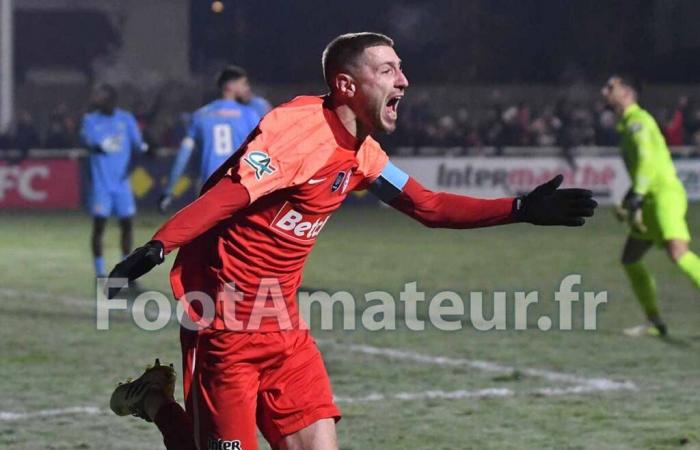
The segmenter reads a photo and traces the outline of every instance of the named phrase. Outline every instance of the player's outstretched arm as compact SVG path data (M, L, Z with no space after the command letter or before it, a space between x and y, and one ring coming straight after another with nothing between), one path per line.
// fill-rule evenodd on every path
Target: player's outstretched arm
M585 218L592 216L597 205L590 191L582 189L558 189L563 179L561 174L541 185L525 196L516 198L482 199L447 193L430 191L412 178L406 176L403 181L392 173L386 178L379 177L379 185L384 184L377 190L377 182L370 188L394 208L421 222L428 227L465 229L491 226L517 222L523 222L542 225L582 226L585 222ZM387 200L387 195L393 188L394 194Z
M247 189L244 185L230 177L224 176L197 199L179 211L166 222L161 227L154 235L153 239L162 242L167 253L190 242L208 230L221 221L228 218L241 209L249 205L250 197Z
M158 208L161 213L165 213L169 207L172 201L172 195L175 185L182 175L186 168L194 149L194 140L188 136L183 139L172 167L167 184L158 202Z
M250 198L247 190L243 185L229 177L223 177L204 194L174 215L156 232L151 241L135 250L114 268L110 274L109 278L126 278L133 281L149 271L158 264L163 262L165 254L192 241L221 221L230 217L236 212L250 204Z

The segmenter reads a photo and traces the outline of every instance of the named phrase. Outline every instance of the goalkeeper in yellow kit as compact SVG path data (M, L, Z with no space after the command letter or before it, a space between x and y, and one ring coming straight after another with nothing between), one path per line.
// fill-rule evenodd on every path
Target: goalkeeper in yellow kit
M631 78L616 75L611 77L602 89L602 95L619 116L618 131L621 136L620 144L623 156L632 184L617 212L619 218L627 220L630 225L630 231L622 256L622 263L635 293L650 323L646 325L625 330L627 334L638 335L647 333L664 336L668 331L660 315L657 303L654 279L641 259L653 244L665 248L671 260L700 288L700 258L689 249L690 236L685 217L687 209L687 197L683 186L677 175L666 143L653 117L637 104L639 88Z

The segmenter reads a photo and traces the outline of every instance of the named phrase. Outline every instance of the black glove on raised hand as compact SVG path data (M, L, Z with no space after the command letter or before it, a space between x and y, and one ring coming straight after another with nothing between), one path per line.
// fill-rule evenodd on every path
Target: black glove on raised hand
M120 278L126 278L131 282L149 271L164 260L164 245L159 241L153 240L135 250L122 261L116 265L109 275L109 279ZM120 290L114 288L109 290L108 298L113 298Z
M585 217L593 216L597 203L592 197L592 191L584 189L557 189L563 181L563 175L558 175L549 181L537 187L525 196L517 198L515 202L515 218L520 221L540 225L582 226L585 222Z

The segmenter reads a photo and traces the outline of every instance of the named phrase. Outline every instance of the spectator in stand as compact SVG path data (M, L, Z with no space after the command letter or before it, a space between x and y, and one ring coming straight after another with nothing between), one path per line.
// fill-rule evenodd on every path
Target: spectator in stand
M502 114L498 106L492 106L486 111L485 116L479 127L479 133L485 145L492 146L501 146L502 144L503 125L502 120Z
M78 146L78 138L76 134L76 121L69 115L66 103L61 103L54 109L50 115L47 133L43 145L46 148L58 149L63 148L72 148Z
M618 146L619 138L616 128L617 119L614 112L602 102L597 102L595 107L597 116L595 126L595 141L596 145L607 146Z
M12 149L13 147L13 139L10 133L0 132L0 150L5 150Z
M682 96L679 100L676 108L669 121L665 123L663 128L667 143L668 146L682 146L686 142L685 137L685 117L688 105L688 97Z
M560 129L562 125L561 121L555 113L553 107L548 106L543 109L542 114L535 119L530 126L530 128L532 135L532 144L539 146L553 146L557 144L557 137L560 133Z
M159 145L163 145L167 146L172 144L169 142L163 142L162 139L158 139L154 134L157 129L154 125L156 117L160 110L166 109L161 107L163 94L165 93L161 89L156 96L154 101L149 104L145 99L141 99L137 100L132 111L137 122L138 127L142 134L144 142L153 150ZM173 140L172 145L177 145Z
M506 108L501 115L501 129L502 131L499 136L498 145L501 146L513 146L522 145L522 132L518 108L515 106L511 106Z
M509 101L504 93L497 89L486 95L487 104L478 109L458 104L451 108L431 101L429 91L419 91L404 100L398 131L381 139L390 151L400 147L441 146L460 146L472 148L486 146L559 146L572 147L584 145L614 146L618 143L614 114L601 102L590 103L574 102L569 98L563 98L555 102L535 105L522 101L516 103ZM138 124L146 142L153 148L157 146L176 147L185 133L183 117L199 100L179 83L169 83L152 92L143 92L132 86L127 103L133 104ZM29 112L22 112L15 125L21 145L25 148L39 145L40 136L44 135L44 146L52 148L71 147L76 146L77 126L73 113L62 103L50 115L47 129L37 130ZM658 123L663 124L663 131L670 146L693 145L700 143L700 112L687 96L681 96L676 105L657 105L656 116ZM236 99L259 111L265 111L265 102L253 96L247 77L241 78ZM0 146L18 148L13 136L11 143L6 136Z
M457 125L460 135L461 144L471 148L476 147L480 147L482 143L478 133L477 124L466 108L463 107L458 109L456 117Z
M15 131L14 140L15 147L26 154L27 151L32 148L36 148L40 146L40 140L38 131L32 115L28 111L24 110L20 112Z
M455 147L464 145L456 120L450 115L445 115L439 119L437 123L432 129L432 139L435 144L433 145L448 147Z
M434 132L436 118L427 94L425 93L419 93L411 104L411 107L408 109L406 118L408 127L405 128L408 144L418 146L427 145L431 144L431 136ZM400 138L397 135L397 140Z
M518 113L517 120L521 135L520 144L523 145L531 145L531 136L530 127L532 120L530 107L524 102L520 102L518 105Z
M591 145L595 145L595 132L593 120L593 117L589 109L582 105L575 105L571 112L572 125L571 136L571 144L574 146Z
M578 114L573 104L565 99L560 99L555 107L555 112L560 119L562 124L558 131L557 140L557 144L560 148L561 156L569 165L572 169L576 170L576 163L574 155L572 151L573 147L577 145L580 135L577 131L577 126Z
M695 108L686 121L686 133L689 138L688 143L693 146L700 147L700 108Z

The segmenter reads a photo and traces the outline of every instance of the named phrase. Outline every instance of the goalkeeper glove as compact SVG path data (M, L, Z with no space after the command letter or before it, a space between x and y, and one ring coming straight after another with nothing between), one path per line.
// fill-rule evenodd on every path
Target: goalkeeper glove
M519 221L540 225L582 226L585 222L585 217L593 216L597 203L592 197L593 193L589 190L573 188L567 189L558 189L563 180L563 175L558 175L549 181L537 187L527 195L517 198L515 202L515 218Z
M630 189L625 196L623 200L622 205L627 211L629 216L632 216L636 214L636 212L642 208L644 201L644 196L640 194L634 192L633 189Z
M636 193L631 187L624 198L620 209L625 211L626 213L624 217L632 229L643 234L647 229L643 222L642 211L642 207L644 203L644 197L642 194ZM619 213L619 217L623 217L623 215Z
M135 250L122 261L116 265L109 275L109 279L118 278L126 278L130 282L140 277L151 270L154 267L164 261L164 245L159 241L153 240ZM112 298L121 290L116 288L108 290L108 298Z

